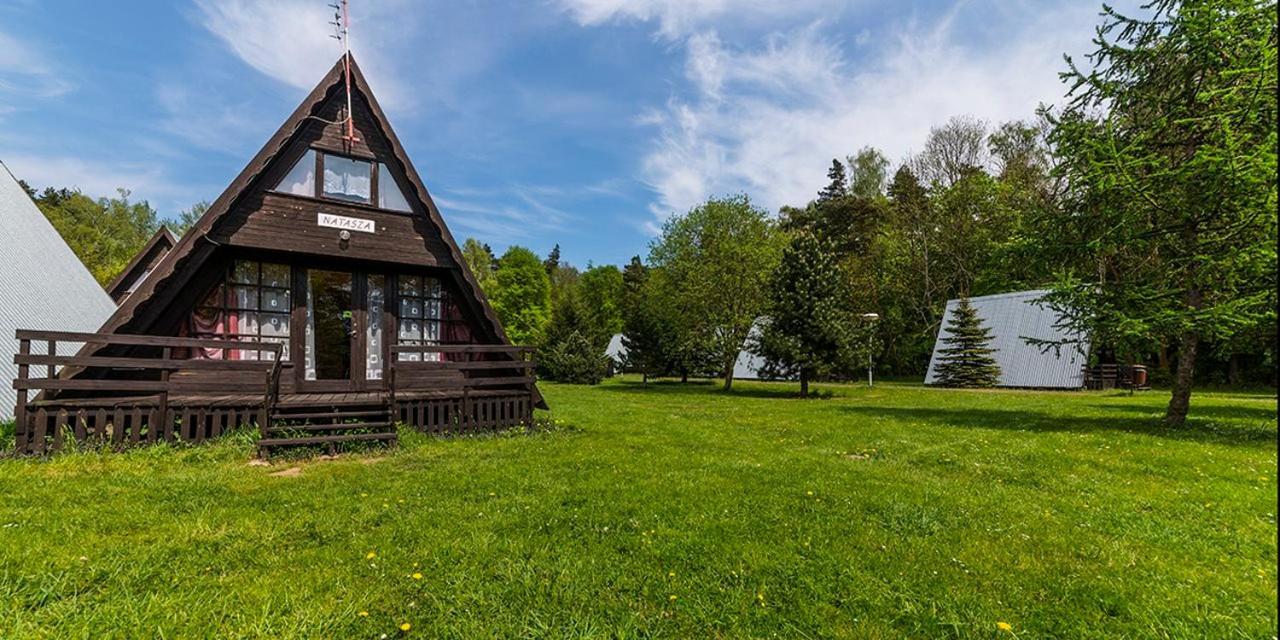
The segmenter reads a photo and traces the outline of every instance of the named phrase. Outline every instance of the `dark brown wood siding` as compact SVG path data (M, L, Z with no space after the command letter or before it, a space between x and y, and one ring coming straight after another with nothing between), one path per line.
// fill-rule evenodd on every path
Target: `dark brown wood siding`
M236 207L225 223L212 237L217 242L229 246L282 251L330 257L445 268L455 267L444 241L423 216L389 212L340 202L269 192L259 192L245 197ZM375 221L376 233L351 232L349 241L340 242L338 229L318 226L317 217L321 212Z

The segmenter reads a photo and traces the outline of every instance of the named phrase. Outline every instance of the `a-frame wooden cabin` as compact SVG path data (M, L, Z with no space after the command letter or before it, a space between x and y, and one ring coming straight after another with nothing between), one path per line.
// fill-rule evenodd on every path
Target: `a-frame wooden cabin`
M118 443L205 439L250 422L261 429L260 452L287 445L329 445L356 440L394 441L394 423L402 422L433 433L493 429L530 423L534 406L544 406L535 386L528 349L511 345L353 58L346 55L333 68L200 219L154 267L95 335L19 330L17 433L19 451L42 452L70 438L106 438ZM82 346L76 356L61 356L68 342Z

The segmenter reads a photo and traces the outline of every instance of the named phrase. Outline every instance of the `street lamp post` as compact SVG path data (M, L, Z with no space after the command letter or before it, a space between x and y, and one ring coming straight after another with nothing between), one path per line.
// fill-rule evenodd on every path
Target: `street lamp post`
M872 352L873 338L870 332L868 334L868 348L867 355L868 361L867 365L868 387L871 388L874 386ZM869 323L873 324L881 317L876 313L864 313L860 317Z

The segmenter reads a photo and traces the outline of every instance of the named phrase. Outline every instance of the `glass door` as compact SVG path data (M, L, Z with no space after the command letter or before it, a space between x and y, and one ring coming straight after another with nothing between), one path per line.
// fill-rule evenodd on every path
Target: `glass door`
M343 381L348 382L352 381L354 343L357 336L352 273L311 269L307 273L306 377L306 381Z

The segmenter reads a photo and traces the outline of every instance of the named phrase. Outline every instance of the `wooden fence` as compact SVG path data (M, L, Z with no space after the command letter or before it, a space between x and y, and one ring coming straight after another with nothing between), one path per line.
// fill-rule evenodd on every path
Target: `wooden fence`
M396 345L391 347L392 356L388 369L388 384L391 402L400 421L429 433L464 433L532 425L534 402L533 391L535 362L532 358L534 348L506 345Z
M61 447L68 434L78 440L97 438L118 444L180 439L198 441L252 421L265 425L279 386L281 345L273 343L134 335L18 330L19 352L13 357L19 374L12 384L18 395L15 410L17 452L38 454ZM171 406L174 396L193 394L261 394L261 402L251 406ZM221 349L224 357L233 349L252 350L271 357L261 360L187 359L174 355L200 349ZM75 355L59 354L59 344L83 345ZM44 367L45 377L31 377L31 367ZM43 352L33 351L33 343L45 343ZM33 401L28 395L32 390L39 393Z

